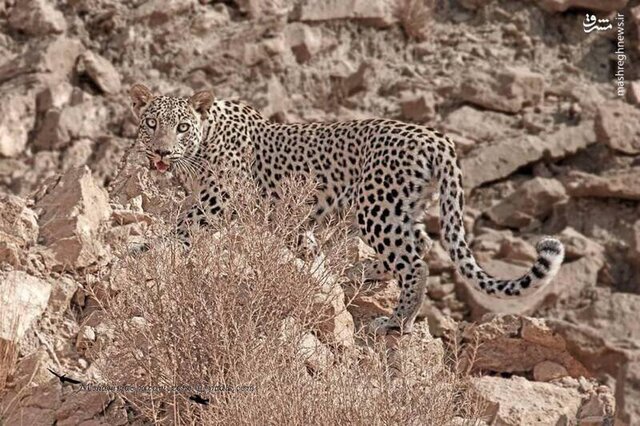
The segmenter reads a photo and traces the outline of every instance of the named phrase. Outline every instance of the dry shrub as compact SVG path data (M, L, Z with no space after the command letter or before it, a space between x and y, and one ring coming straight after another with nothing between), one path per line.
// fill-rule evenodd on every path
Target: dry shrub
M433 16L436 4L436 0L399 0L397 8L397 14L403 29L408 37L422 42L428 38L432 29Z
M4 306L0 311L0 401L8 380L15 370L18 352L18 329L21 316L17 306L4 303L0 299L0 305ZM7 300L12 300L14 294L2 294L1 297Z
M383 341L353 349L333 348L332 364L311 371L299 346L303 337L328 318L313 299L324 278L317 273L307 250L292 243L306 228L313 188L298 182L289 182L278 202L272 203L261 198L253 185L242 182L231 186L229 203L235 212L216 217L212 226L220 232L195 232L192 250L186 253L175 244L163 244L140 256L123 259L119 294L108 302L107 311L113 324L114 339L101 369L105 386L127 385L133 388L117 392L137 414L154 423L167 424L401 424L447 424L456 414L472 418L475 408L466 389L466 380L453 369L443 367L442 352L433 351L436 341L412 337L401 342L390 357ZM346 227L343 222L325 227L314 234L324 254L326 275L341 275L347 264ZM394 364L400 361L402 372L394 378ZM194 401L196 395L209 401L206 405Z

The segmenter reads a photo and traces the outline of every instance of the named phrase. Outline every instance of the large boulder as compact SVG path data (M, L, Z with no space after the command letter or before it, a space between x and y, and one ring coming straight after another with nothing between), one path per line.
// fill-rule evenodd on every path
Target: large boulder
M604 424L612 424L615 410L615 402L608 388L601 386L599 387L589 382L568 381L556 384L529 381L522 377L516 376L508 379L497 377L480 377L472 379L472 387L485 403L485 416L492 418L492 424L507 426L575 424L570 422L577 421L576 424L594 426Z
M501 140L494 144L474 151L468 156L461 160L463 175L463 183L466 188L474 188L488 182L494 181L508 176L521 167L537 161L547 156L554 159L562 158L596 142L596 137L593 128L593 122L584 120L579 126L564 127L557 131L542 137L530 135L515 137Z
M121 81L119 73L107 59L96 53L91 51L85 51L80 57L78 62L77 69L80 74L86 74L105 94L117 94L121 88Z
M298 20L311 22L337 20L356 20L366 25L377 27L387 27L397 22L393 2L389 2L385 0L304 0L298 7L296 12Z
M558 180L539 177L530 180L521 185L510 195L491 208L487 213L490 218L496 223L503 226L515 228L523 228L535 223L541 223L552 210L554 205L567 199L567 195L564 187Z
M619 408L618 418L622 420L627 425L634 425L640 423L640 360L633 360L624 364L616 377L616 387L615 391L616 397L616 402Z
M67 269L83 268L101 261L107 257L108 253L102 242L101 230L103 226L111 217L111 209L106 191L95 182L89 169L85 166L70 171L63 175L37 202L36 207L41 210L39 217L41 243L50 250L57 263L58 268Z
M318 324L318 334L321 340L326 343L343 347L352 347L355 345L354 334L355 328L353 318L347 309L345 302L345 294L337 278L327 271L324 265L324 258L320 255L314 259L314 263L310 270L313 271L313 276L318 280L318 291L314 296L313 303L322 314L325 319ZM303 269L305 266L304 261L295 258L295 262Z
M29 93L20 93L16 91L11 91L2 95L3 101L0 105L0 157L16 157L24 151L28 140L29 133L34 124L34 113L35 108L33 96Z
M463 100L488 109L510 113L520 112L526 106L537 105L542 100L544 91L544 75L522 68L510 67L496 73L485 72L477 70L472 72L466 77L458 90L458 96Z
M292 23L286 26L285 31L285 38L298 63L303 63L309 60L323 49L326 47L323 38L322 32L320 28L311 26L301 23Z
M74 140L84 138L95 139L105 131L101 128L108 120L109 110L99 98L90 98L83 94L83 101L77 103L65 105L61 108L53 107L46 111L35 134L33 144L35 148L46 150L57 150L66 147Z
M75 67L78 56L84 49L82 43L78 40L69 38L63 35L53 38L44 38L39 41L24 53L0 65L0 82L32 74L37 74L41 81L47 84L55 85L70 78Z
M0 262L6 262L14 265L18 265L22 251L35 243L38 235L38 228L37 217L34 211L27 207L26 202L22 199L13 195L0 193Z
M43 313L47 307L51 291L51 283L21 271L13 271L5 273L0 272L0 327L0 338L9 341L18 342L32 325Z
M599 106L595 123L595 127L599 142L603 143L615 150L627 154L640 154L640 109L621 101L611 101Z
M568 194L575 197L617 198L631 200L640 200L640 167L633 167L616 173L600 176L575 170L570 172L565 179L565 184Z
M52 0L19 0L14 6L9 16L9 24L11 28L33 36L41 36L53 33L61 33L65 31L67 27L66 22L62 13L54 8Z
M567 375L572 377L591 376L590 372L568 351L566 342L563 337L550 328L544 320L513 315L506 315L493 318L486 317L484 322L480 324L467 326L463 332L463 339L470 345L465 349L463 359L469 361L472 368L478 371L488 371L500 373L516 373L521 374L532 373L537 369L548 367L549 361L563 368Z

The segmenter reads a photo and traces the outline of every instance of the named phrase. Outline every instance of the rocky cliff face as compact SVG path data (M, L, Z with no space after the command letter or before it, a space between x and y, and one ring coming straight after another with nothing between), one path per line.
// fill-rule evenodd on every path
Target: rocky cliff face
M640 60L640 4L628 0L442 1L403 0L341 1L307 0L152 0L100 1L8 0L0 5L0 357L0 420L33 424L127 424L135 417L124 399L105 393L76 392L46 371L48 367L90 383L100 381L99 361L115 338L101 304L101 294L123 291L114 271L122 271L122 244L140 243L166 227L182 194L173 190L172 179L149 172L132 143L137 127L128 110L127 88L140 81L160 92L184 95L208 87L219 97L243 100L278 122L387 117L434 126L452 135L460 153L468 202L465 222L477 257L489 272L505 277L518 275L535 257L534 242L543 234L558 234L567 247L567 257L557 279L544 293L522 301L497 302L472 292L457 275L438 241L429 255L429 297L423 308L422 333L434 336L436 345L456 341L471 376L469 387L483 400L482 418L501 424L598 424L612 420L631 425L640 423L640 140L640 70L632 65ZM363 352L368 344L353 331L373 317L390 312L398 292L394 283L355 287L336 277L318 296L331 320L312 333L306 330L300 347L309 371L340 369L344 347ZM584 32L585 13L611 20L611 30ZM438 239L438 207L428 210L427 230ZM625 91L621 97L615 75L623 58ZM623 14L624 55L621 59L618 14ZM369 255L361 245L353 260Z

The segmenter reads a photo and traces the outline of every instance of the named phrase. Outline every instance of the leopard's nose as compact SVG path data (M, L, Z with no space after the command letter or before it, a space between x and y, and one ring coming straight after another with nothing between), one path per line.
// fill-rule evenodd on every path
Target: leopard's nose
M168 150L158 149L154 151L157 154L161 157L167 156L167 155L171 154L171 151Z

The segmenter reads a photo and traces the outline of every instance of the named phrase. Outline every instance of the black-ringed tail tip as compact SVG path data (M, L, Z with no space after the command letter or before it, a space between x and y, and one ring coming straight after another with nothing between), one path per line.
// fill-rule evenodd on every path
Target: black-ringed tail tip
M474 258L471 262L459 262L458 271L476 290L498 298L505 298L529 295L536 292L548 284L557 274L564 259L564 246L559 240L549 237L544 237L536 245L538 257L528 272L519 278L506 280L493 278L477 265Z

